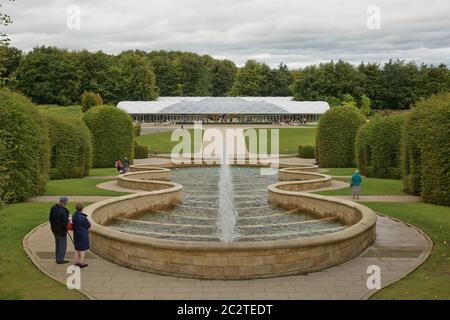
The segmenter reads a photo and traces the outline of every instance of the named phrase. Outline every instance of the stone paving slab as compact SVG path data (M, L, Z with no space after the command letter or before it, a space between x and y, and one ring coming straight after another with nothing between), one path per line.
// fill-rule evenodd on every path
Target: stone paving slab
M91 253L87 260L89 266L81 271L82 277L81 292L91 299L247 299L363 299L370 297L377 290L369 290L366 285L368 265L378 265L381 269L381 277L382 287L397 281L422 264L430 254L432 246L431 240L419 230L400 221L380 215L377 225L377 241L357 257L340 265L322 271L301 275L266 279L246 280L204 280L164 276L129 269L109 262ZM48 223L37 227L24 238L23 245L26 252L35 265L45 274L60 282L65 283L67 276L66 271L67 265L57 265L49 252L53 252L54 241ZM67 258L71 258L73 247L69 240Z

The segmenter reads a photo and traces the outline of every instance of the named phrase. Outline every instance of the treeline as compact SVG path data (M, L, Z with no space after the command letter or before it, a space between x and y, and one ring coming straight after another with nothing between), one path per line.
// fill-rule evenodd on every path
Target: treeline
M367 64L361 63L358 67L342 61L326 63L307 67L301 71L292 88L294 97L299 100L324 100L329 102L331 106L339 105L351 96L358 106L362 106L362 97L367 96L371 102L371 109L407 109L417 101L429 97L434 94L442 93L450 90L450 72L446 65L432 66L423 65L419 66L411 62L397 61L392 60L382 65L371 63Z
M326 100L332 105L353 104L363 109L407 109L417 101L450 90L450 72L446 65L433 66L421 65L399 61L390 61L383 65L372 63L355 66L343 61L324 63L290 71L282 62L277 68L271 68L266 64L249 59L242 68L238 68L232 61L215 59L210 56L178 51L125 51L117 55L110 55L102 52L72 51L50 47L38 47L26 54L15 48L2 46L0 50L0 83L23 93L39 104L56 104L60 105L79 104L80 96L85 92L99 93L105 103L113 104L125 100L153 100L160 96L292 96L298 100Z

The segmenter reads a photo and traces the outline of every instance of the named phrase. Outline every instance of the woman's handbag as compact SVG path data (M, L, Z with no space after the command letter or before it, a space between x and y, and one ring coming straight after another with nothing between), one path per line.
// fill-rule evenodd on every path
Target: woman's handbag
M68 226L66 227L68 231L73 231L73 224L74 223L70 222L66 225Z

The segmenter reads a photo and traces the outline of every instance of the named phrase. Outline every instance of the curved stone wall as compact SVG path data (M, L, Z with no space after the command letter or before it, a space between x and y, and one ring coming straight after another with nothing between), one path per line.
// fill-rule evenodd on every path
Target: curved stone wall
M159 190L115 198L93 204L85 209L92 223L91 235L92 239L92 250L99 255L113 262L135 269L167 275L212 279L248 279L291 275L321 270L344 262L356 256L375 240L376 215L372 210L359 204L330 197L326 197L295 191L303 188L303 181L278 183L268 187L270 203L287 208L299 208L313 212L322 217L335 216L350 226L345 229L334 233L291 240L284 240L257 242L235 242L231 243L164 240L129 234L108 228L108 222L115 218L128 218L140 213L168 207L180 203L182 186L175 183L151 181L145 181Z
M119 187L131 189L136 190L144 190L149 191L156 190L160 190L161 186L157 183L170 180L170 170L165 168L159 168L151 167L144 171L137 170L136 172L127 173L119 176L116 178L116 182Z
M308 172L304 172L302 168L294 167L296 168L291 168L279 169L278 174L278 181L295 181L299 183L295 184L296 191L308 190L312 190L325 187L332 185L331 184L332 177L328 175L317 173ZM285 184L285 188L289 188L289 184Z

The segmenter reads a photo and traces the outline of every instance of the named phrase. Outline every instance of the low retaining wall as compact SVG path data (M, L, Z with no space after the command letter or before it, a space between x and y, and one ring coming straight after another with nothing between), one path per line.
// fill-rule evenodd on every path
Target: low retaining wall
M288 168L284 169L279 169L278 174L278 181L294 181L297 183L289 183L283 184L283 189L288 190L292 185L293 190L298 191L308 190L312 190L330 186L331 184L332 177L328 175L318 173L306 172L303 171L303 168Z
M136 190L145 190L147 191L160 190L162 186L159 182L167 181L170 180L170 170L165 168L157 168L151 167L144 171L139 171L128 173L121 175L116 178L116 182L119 187Z
M176 204L181 200L181 185L160 182L161 190L114 198L88 206L85 210L92 224L91 234L93 251L100 256L113 262L134 269L166 275L211 279L250 279L291 275L321 270L344 262L356 256L375 240L376 214L368 208L353 202L294 191L283 190L286 183L280 183L269 186L269 199L271 203L288 208L299 208L314 212L320 216L336 216L350 226L346 229L330 234L287 240L256 242L235 242L231 243L164 240L129 234L108 228L107 224L111 219L121 217L126 218L147 211Z

